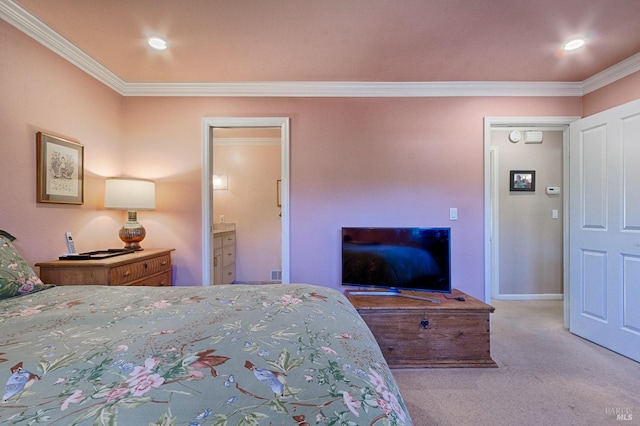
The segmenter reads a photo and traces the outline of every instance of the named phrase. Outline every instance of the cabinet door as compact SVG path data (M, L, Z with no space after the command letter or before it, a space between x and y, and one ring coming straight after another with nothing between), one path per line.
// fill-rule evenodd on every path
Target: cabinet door
M213 283L214 285L223 283L223 274L222 269L223 271L222 258L223 258L222 253L222 248L216 248L214 251L214 260L213 258L214 266L214 272Z

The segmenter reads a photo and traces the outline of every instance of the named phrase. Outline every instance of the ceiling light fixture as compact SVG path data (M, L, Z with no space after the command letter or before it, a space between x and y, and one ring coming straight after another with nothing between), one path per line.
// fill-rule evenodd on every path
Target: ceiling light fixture
M563 44L562 49L565 51L572 51L580 48L584 46L586 42L587 41L583 38L576 38L568 41Z
M163 50L167 49L168 45L166 41L158 37L149 37L147 41L150 47L151 47L157 50Z

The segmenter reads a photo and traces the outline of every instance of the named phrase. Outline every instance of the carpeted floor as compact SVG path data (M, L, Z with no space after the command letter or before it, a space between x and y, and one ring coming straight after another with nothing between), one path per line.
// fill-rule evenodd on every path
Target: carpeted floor
M491 353L499 368L465 369L393 369L415 426L445 425L460 426L511 425L640 425L640 364L571 334L563 328L562 314L563 308L562 301L493 301L496 311L492 316Z

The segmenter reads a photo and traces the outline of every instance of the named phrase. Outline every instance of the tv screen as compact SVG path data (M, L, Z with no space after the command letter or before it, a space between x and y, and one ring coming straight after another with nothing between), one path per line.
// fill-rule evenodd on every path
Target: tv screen
M368 228L342 227L342 284L346 286L361 286L451 293L450 266L450 228Z

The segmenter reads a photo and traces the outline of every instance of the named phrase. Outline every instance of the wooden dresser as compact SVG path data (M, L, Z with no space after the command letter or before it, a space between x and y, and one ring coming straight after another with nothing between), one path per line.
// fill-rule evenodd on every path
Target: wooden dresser
M36 263L40 270L39 276L43 282L59 285L72 285L147 286L170 286L172 282L172 269L171 252L175 249L146 249L132 253L97 260L59 260Z
M497 367L490 354L490 314L494 311L493 307L460 291L456 290L449 294L402 291L403 294L436 299L439 303L394 296L354 295L362 291L346 290L345 294L370 328L379 345L386 360L390 367ZM454 297L463 297L464 301L455 300Z

